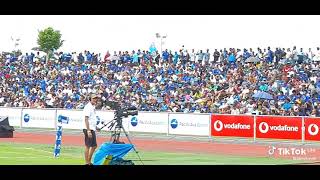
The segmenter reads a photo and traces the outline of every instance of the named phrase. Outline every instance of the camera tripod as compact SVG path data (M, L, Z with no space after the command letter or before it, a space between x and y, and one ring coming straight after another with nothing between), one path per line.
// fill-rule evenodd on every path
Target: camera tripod
M110 124L107 128L111 130L111 134L110 141L111 142L115 144L123 144L125 143L120 141L121 130L122 130L127 138L128 142L133 145L133 149L137 155L139 159L142 164L143 165L144 165L140 157L138 152L135 148L133 144L130 139L129 135L128 134L125 130L122 124L122 118L120 117L115 117L114 119L106 124L103 125L100 129L100 130L107 126L109 124ZM114 130L111 129L114 127Z

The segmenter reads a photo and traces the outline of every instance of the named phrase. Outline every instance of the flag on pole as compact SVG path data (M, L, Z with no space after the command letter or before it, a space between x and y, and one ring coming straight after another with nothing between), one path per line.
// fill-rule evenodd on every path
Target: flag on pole
M69 117L64 116L60 115L59 115L57 121L58 121L57 123L56 140L54 150L54 157L56 158L60 156L61 145L62 139L62 132L63 124L68 124L69 120Z

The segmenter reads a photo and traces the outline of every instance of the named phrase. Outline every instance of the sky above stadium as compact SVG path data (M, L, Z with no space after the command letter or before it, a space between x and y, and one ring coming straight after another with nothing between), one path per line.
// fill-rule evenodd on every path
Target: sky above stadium
M183 44L188 49L209 49L229 47L242 48L270 47L290 47L294 46L307 48L320 46L320 16L299 16L295 15L287 16L266 16L230 15L225 16L219 15L206 16L200 15L179 15L174 16L164 15L155 16L147 15L136 15L132 16L124 15L119 16L113 15L98 16L90 15L69 15L65 16L59 15L44 16L34 15L1 15L0 20L3 25L1 29L0 38L0 51L8 51L14 49L14 44L11 39L21 38L20 39L18 48L25 52L36 46L38 31L50 26L57 30L60 30L65 43L59 50L66 51L79 51L88 50L105 53L108 49L112 52L118 50L148 49L151 43L155 42L159 50L160 48L160 40L156 38L156 33L168 36L164 40L163 49L179 50Z

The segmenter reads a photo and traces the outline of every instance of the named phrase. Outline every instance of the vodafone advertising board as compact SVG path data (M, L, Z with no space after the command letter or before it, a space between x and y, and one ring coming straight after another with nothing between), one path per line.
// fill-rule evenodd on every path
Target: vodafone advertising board
M256 137L259 138L263 138L284 139L290 139L301 140L302 138L302 118L296 117L279 117L261 116L257 116L256 119Z
M320 118L305 118L304 123L305 121L305 140L315 140L319 141L320 139Z
M254 135L254 117L252 116L247 116L243 115L239 116L229 115L219 115L213 114L211 117L211 135L214 136L219 136L248 137L253 137Z

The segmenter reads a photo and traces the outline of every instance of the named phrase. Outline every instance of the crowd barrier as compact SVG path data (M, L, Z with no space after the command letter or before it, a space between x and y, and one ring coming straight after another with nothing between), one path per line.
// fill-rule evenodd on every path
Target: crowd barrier
M306 141L320 141L320 118L302 117L270 116L240 115L231 115L192 113L148 112L139 112L137 116L130 116L121 120L125 131L132 132L162 133L169 135L186 135L197 136L220 137L237 137L253 139L254 141L258 139L272 139ZM68 124L63 125L64 129L83 129L83 121L82 110L50 109L13 108L0 107L0 116L9 116L10 125L22 128L28 127L41 128L48 128L57 129L58 117L63 116L69 118ZM114 111L96 111L97 121L103 121L107 123L113 120L114 116ZM104 128L103 131L111 131L107 128Z

